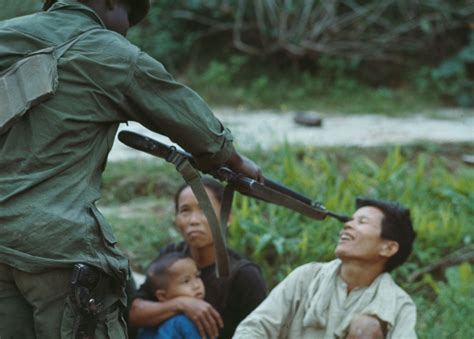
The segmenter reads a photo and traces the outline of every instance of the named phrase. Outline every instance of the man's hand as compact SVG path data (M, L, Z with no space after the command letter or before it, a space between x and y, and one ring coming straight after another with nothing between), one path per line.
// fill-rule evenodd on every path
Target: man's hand
M251 178L261 183L262 183L264 179L260 169L258 165L251 160L244 156L243 156L236 152L234 152L228 160L226 164L230 169L237 173L241 173L246 176Z
M200 299L189 297L177 297L176 301L179 311L183 313L195 323L201 336L205 339L206 334L212 338L216 338L219 334L219 329L224 326L223 321L219 313L208 303Z
M359 314L355 314L349 326L349 330L346 339L384 339L384 332L382 327L382 323L376 317L367 315Z

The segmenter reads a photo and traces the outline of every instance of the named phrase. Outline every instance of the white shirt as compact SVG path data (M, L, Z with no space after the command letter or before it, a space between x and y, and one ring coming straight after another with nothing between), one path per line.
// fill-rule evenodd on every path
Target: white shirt
M356 288L347 293L347 286L339 276L341 260L337 259L327 263L309 263L296 269L276 287L272 291L269 295L238 327L233 338L331 338L344 338L347 334L350 323L355 314L362 314L375 316L387 323L387 339L401 338L406 339L416 338L415 328L416 320L416 307L410 296L396 284L388 273L384 273L377 277L370 286L362 288Z

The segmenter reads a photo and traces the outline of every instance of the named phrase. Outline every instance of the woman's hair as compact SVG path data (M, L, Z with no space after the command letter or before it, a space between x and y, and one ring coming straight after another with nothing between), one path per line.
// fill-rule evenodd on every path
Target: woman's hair
M214 197L219 203L223 203L222 202L224 191L224 186L218 181L210 177L205 176L201 178L201 183L207 188L211 191L214 196ZM190 186L186 183L179 187L174 196L175 210L176 214L178 212L178 208L179 200L180 195L185 188L189 187Z

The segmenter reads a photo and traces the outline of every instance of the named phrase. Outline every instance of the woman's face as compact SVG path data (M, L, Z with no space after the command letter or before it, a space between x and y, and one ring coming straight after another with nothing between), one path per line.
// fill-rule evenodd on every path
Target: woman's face
M194 194L188 185L179 195L178 200L176 219L176 225L185 240L189 246L200 249L203 248L213 246L213 239L210 226ZM214 210L219 220L220 210L220 202L215 197L211 189L205 188L207 192Z

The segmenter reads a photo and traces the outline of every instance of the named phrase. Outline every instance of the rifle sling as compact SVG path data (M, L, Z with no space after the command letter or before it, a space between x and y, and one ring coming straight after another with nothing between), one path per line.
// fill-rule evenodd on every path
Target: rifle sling
M210 225L214 243L214 248L216 260L216 271L217 277L226 277L230 275L229 262L223 229L225 229L227 223L227 219L222 219L222 224L220 225L203 184L200 179L201 177L199 172L193 167L188 159L184 157L180 157L180 161L173 159L177 169L191 188L197 199L199 204L205 215ZM231 210L227 206L226 209Z

